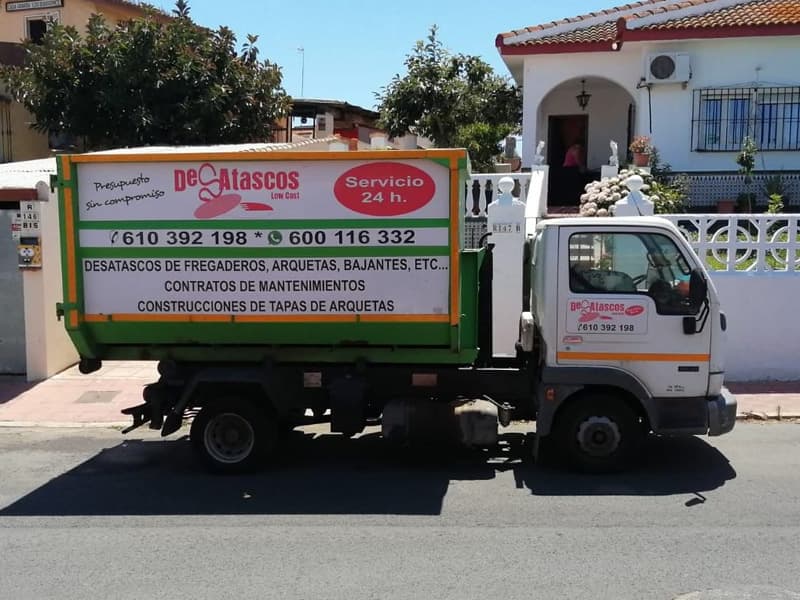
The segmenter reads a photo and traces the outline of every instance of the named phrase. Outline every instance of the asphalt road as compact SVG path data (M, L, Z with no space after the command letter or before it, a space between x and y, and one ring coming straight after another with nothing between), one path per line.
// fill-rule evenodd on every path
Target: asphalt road
M732 435L715 439L652 439L649 462L637 471L617 476L581 476L520 462L519 436L509 435L507 445L493 455L391 452L373 435L348 443L335 436L295 436L283 461L259 475L216 478L197 469L186 439L164 441L147 431L127 438L112 430L0 429L0 599L33 599L254 598L359 599L676 598L711 600L800 598L800 424L739 424Z

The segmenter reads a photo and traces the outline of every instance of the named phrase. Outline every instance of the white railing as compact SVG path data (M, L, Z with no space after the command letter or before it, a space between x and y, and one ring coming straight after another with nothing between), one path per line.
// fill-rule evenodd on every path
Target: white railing
M698 256L703 259L709 270L723 272L767 273L774 272L800 272L800 216L795 214L680 214L676 215L662 215L676 224L690 242Z
M800 214L676 214L672 215L659 215L675 223L689 241L697 254L704 262L708 270L714 272L751 274L782 272L800 274ZM487 231L485 217L469 219L465 225L466 247L478 247L481 236Z
M503 177L511 177L517 183L513 195L524 201L527 196L532 173L514 172L512 173L473 173L471 180L467 181L463 197L463 212L468 217L474 217L485 218L488 205L495 199L498 181Z

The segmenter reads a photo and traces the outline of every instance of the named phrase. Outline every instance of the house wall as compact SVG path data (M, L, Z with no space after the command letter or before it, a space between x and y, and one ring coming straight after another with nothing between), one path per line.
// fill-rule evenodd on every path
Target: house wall
M523 154L527 167L531 163L537 141L547 138L546 123L549 110L558 110L558 106L547 98L551 90L564 83L576 79L598 77L612 81L628 92L636 103L636 134L650 135L665 161L678 171L729 171L738 169L735 163L736 152L693 152L691 145L691 131L693 90L708 87L751 86L758 82L765 85L800 85L796 61L800 53L800 37L796 36L759 37L648 43L643 42L627 43L617 52L574 53L525 56L523 75ZM647 55L663 52L685 52L691 56L692 78L686 87L680 84L653 84L649 97L647 87L637 88L645 73ZM597 100L593 94L588 111L590 121L590 145L590 168L593 160L605 161L602 155L607 147L610 132L599 132L595 135L591 129L608 116L613 107ZM800 170L800 152L762 151L756 167L761 170ZM570 110L576 103L570 87L571 98L563 98ZM626 106L620 106L618 119L626 119Z
M138 7L100 2L90 2L79 0L65 0L64 7L7 12L3 7L2 19L0 19L0 42L8 42L17 43L23 41L27 33L26 20L33 18L44 18L49 15L57 19L61 24L74 26L80 30L84 29L91 14L103 14L109 25L141 15L142 11ZM29 124L34 121L34 117L20 104L11 102L11 122L12 158L15 162L46 157L51 154L47 136L30 128Z
M0 41L15 42L22 42L26 36L26 19L37 18L55 17L61 24L74 26L80 30L84 29L91 14L103 14L109 24L128 19L142 14L142 10L137 7L103 2L93 2L82 0L65 0L63 7L25 10L7 12L4 7L3 17L0 21Z
M693 152L691 145L691 130L693 90L701 88L751 86L759 82L765 85L800 85L796 61L800 53L800 36L739 38L642 45L643 56L663 52L685 52L691 56L692 78L686 89L676 84L654 85L652 89L653 119L652 138L666 162L672 164L674 170L737 170L735 159L737 152ZM756 168L760 170L800 170L800 152L762 151ZM645 105L640 112L640 128L645 131L647 113Z
M12 157L14 161L23 161L46 157L50 155L47 135L34 130L28 125L36 120L20 103L11 102L10 109Z
M100 2L77 2L73 1L69 3L68 10L64 17L64 23L71 24L77 27L83 27L88 22L89 18L92 14L102 14L110 27L118 22L128 20L143 15L143 11L135 7L123 5ZM171 6L175 3L171 3L164 6Z

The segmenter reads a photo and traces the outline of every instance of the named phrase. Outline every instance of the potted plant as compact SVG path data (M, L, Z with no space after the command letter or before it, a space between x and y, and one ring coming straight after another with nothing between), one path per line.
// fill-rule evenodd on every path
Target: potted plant
M647 136L636 136L634 138L629 146L629 150L632 152L633 156L634 165L638 167L645 167L649 165L650 157L653 147L650 138Z

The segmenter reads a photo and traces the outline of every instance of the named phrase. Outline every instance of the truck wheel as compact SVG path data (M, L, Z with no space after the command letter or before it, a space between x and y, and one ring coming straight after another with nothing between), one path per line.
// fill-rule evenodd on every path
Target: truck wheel
M250 402L238 399L222 400L203 407L192 423L190 434L193 449L209 470L219 473L238 473L250 471L261 465L264 460L275 448L278 438L278 429L276 420L259 407Z
M639 417L624 399L607 394L592 393L584 395L568 404L558 416L552 433L553 441L559 455L563 456L571 467L587 472L596 473L605 473L623 470L630 465L644 438L644 431Z

